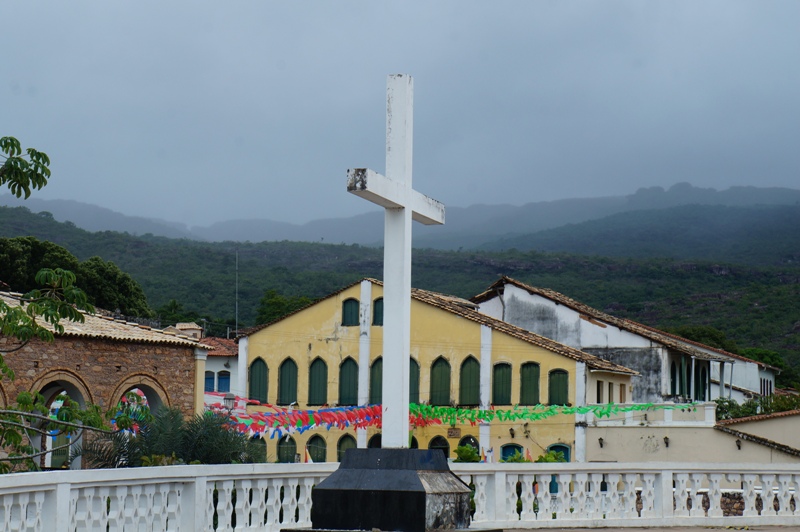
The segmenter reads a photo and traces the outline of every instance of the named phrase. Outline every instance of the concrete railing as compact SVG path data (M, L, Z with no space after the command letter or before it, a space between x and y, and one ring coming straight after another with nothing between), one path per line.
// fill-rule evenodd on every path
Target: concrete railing
M453 472L474 487L474 527L487 528L706 526L800 525L800 511L796 497L800 490L800 465L614 464L452 464ZM311 489L339 466L334 463L203 466L178 466L111 470L62 471L0 475L0 530L65 531L173 530L178 531L247 530L277 531L283 528L310 527ZM731 508L742 515L730 517Z

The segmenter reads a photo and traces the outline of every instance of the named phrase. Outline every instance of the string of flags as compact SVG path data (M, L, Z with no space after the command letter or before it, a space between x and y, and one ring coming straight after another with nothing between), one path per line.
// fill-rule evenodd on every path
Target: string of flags
M288 434L296 433L300 434L313 429L335 429L382 427L382 405L324 407L313 410L304 410L269 404L237 397L233 408L229 409L220 402L210 404L209 409L230 416L236 430L254 437L280 438ZM650 403L620 404L613 403L581 406L555 405L516 406L508 408L459 408L444 406L421 405L412 403L409 407L409 422L412 429L436 425L469 424L473 426L495 422L540 421L557 415L592 414L600 418L627 412L695 408L695 403L675 404L656 404ZM247 405L267 407L270 411L247 411ZM226 395L219 393L207 392L207 395Z

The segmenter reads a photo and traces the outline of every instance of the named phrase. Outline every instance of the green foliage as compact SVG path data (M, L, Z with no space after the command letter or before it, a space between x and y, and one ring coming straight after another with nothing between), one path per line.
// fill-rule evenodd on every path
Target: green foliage
M566 462L563 451L555 451L551 450L537 457L535 461L537 463L553 463Z
M520 451L516 451L514 454L509 456L505 459L501 459L500 462L505 463L531 463L531 460L527 459Z
M260 302L256 317L256 323L262 324L271 322L312 303L311 299L305 296L285 296L273 289L266 291Z
M1 137L0 142L0 159L4 159L0 168L0 186L5 187L18 198L23 196L27 199L31 193L32 189L41 189L46 185L51 174L49 167L50 161L47 155L32 148L26 148L24 156L20 142L15 137Z
M19 237L17 238L0 238L0 278L14 290L27 291L37 286L36 273L43 269L62 269L76 272L74 282L84 290L88 297L89 302L98 307L113 311L118 309L126 316L150 317L154 314L147 304L147 300L141 286L112 262L107 262L96 256L80 262L66 249L51 242L38 240L34 237Z
M725 333L713 327L706 325L683 325L678 327L666 328L666 331L684 338L733 353L737 353L739 349L735 342L728 339Z
M740 404L733 399L719 398L714 401L717 403L716 414L717 420L731 419L735 419L762 414L770 414L774 413L800 409L800 396L792 395L774 395L754 398L748 400Z
M456 457L455 462L480 462L481 458L477 450L473 446L469 445L463 446L457 446L455 450Z
M77 452L75 456L82 456L88 467L103 468L136 467L152 465L168 465L189 463L224 464L263 461L264 457L256 454L259 450L256 446L251 446L247 437L233 429L228 417L218 413L208 412L193 417L187 421L179 410L170 408L161 408L151 419L141 422L136 433L119 433L103 435L94 439ZM259 451L263 456L263 447Z

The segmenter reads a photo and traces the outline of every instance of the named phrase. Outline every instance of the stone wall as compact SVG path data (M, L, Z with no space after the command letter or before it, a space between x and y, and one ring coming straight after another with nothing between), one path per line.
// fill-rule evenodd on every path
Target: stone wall
M193 348L145 343L135 343L84 338L62 337L49 344L35 339L20 350L5 354L5 360L16 376L13 381L6 378L0 382L0 401L7 405L14 402L19 392L65 389L74 400L74 393L80 394L85 402L94 403L105 409L115 404L131 388L140 388L154 407L161 404L178 408L188 416L194 413L195 358ZM0 337L0 345L8 339Z

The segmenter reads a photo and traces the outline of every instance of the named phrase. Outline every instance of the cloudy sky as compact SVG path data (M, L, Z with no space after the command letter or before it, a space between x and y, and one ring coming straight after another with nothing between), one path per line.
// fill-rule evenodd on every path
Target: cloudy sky
M720 189L735 185L800 187L800 1L616 1L612 2L439 0L302 2L95 1L29 0L0 3L0 135L11 135L51 155L53 179L38 197L81 200L130 214L200 225L234 218L264 218L293 222L358 213L377 208L345 192L346 168L365 166L384 171L385 85L388 73L409 73L415 78L414 184L416 189L451 206L531 202L564 198L628 194L644 186L670 186L680 181Z

